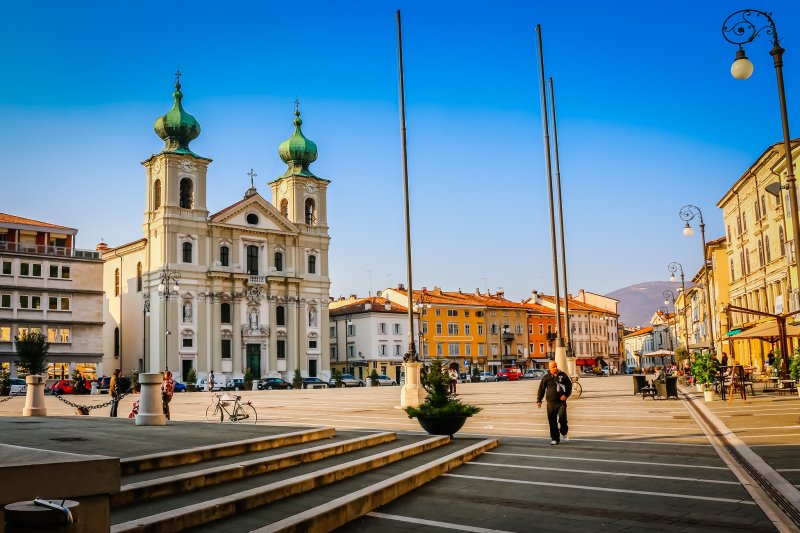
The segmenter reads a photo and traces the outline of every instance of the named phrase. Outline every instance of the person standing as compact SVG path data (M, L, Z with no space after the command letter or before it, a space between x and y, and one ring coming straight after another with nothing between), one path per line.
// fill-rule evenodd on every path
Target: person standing
M448 375L450 382L450 394L456 394L456 390L458 378L458 372L455 368L451 366L448 371Z
M163 412L167 419L170 420L170 414L169 403L170 403L174 393L174 382L171 371L168 370L164 372L164 377L161 388L162 392Z
M213 392L214 388L214 373L212 369L209 373L208 378L208 383L209 391Z
M120 369L115 369L109 383L109 393L112 402L111 407L110 417L118 417L118 406L120 398Z
M567 400L572 393L572 383L568 375L559 370L556 362L552 360L549 364L549 373L542 378L537 395L537 407L541 409L543 397L547 402L547 415L551 439L550 445L558 445L562 436L568 442Z

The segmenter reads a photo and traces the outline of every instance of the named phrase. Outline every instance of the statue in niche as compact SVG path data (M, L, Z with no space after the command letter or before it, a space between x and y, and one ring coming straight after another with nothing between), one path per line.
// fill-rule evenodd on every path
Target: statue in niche
M258 329L258 325L259 321L258 312L256 309L251 309L249 316L249 320L250 330L254 330Z
M309 326L313 327L317 326L317 312L316 310L313 306L309 311Z
M190 302L185 302L183 306L183 323L187 323L191 322L192 318L192 306Z

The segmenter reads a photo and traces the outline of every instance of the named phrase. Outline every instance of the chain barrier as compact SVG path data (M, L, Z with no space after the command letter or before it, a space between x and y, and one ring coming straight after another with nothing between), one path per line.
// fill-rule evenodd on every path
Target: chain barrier
M3 403L10 400L15 397L20 396L25 394L26 390L26 388L22 387L24 388L21 388L15 393L10 394L9 396L2 399L0 399L0 403Z
M46 392L50 392L53 397L75 409L88 411L111 406L114 401L119 401L129 394L133 391L133 386L119 396L116 400L112 398L108 401L100 404L92 405L83 405L72 402L63 397L63 395L53 394L51 389L46 389Z

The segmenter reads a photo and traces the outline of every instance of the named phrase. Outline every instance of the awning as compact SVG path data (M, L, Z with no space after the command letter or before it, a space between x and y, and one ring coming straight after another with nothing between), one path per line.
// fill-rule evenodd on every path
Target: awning
M488 364L490 366L502 366L502 362L500 361L489 361Z
M595 359L593 358L577 358L575 364L581 366L594 366L595 364Z
M546 358L536 358L531 360L534 362L537 363L549 363L550 361L550 359Z
M779 332L777 322L773 320L756 325L744 331L729 335L729 339L759 338L764 340L779 339ZM786 335L792 337L796 337L800 336L800 327L790 325L786 324Z

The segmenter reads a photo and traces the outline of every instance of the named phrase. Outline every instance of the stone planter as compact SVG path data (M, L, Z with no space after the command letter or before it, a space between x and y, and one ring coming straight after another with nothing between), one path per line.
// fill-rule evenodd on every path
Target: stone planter
M704 396L704 400L707 402L713 401L714 399L714 391L712 390L704 390L703 392Z
M697 392L704 392L704 385L699 383L695 384Z
M193 384L188 384L186 385L188 393L189 392L195 392L196 390L196 384L192 383Z
M463 427L467 418L466 416L450 415L452 416L418 416L417 419L421 426L428 434L435 435L446 435L451 437Z
M243 384L243 390L248 391L252 390L253 384L252 386L252 381L245 381Z

